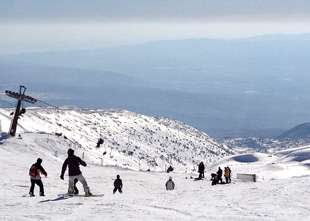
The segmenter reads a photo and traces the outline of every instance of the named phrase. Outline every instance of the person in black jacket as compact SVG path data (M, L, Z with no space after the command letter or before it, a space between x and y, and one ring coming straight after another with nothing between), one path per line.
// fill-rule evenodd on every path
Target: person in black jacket
M223 183L222 178L222 176L223 172L221 168L219 167L218 171L217 172L218 181L219 183Z
M29 193L31 197L35 196L34 193L34 188L36 183L39 186L40 190L40 196L44 196L44 187L41 178L40 173L46 176L47 176L47 174L43 167L42 168L41 162L42 164L42 159L40 158L38 158L36 163L32 165L29 172L31 184L30 191Z
M68 154L68 158L64 161L60 177L63 181L64 179L64 174L68 165L69 169L69 187L68 191L69 195L73 196L74 194L74 185L75 179L76 179L81 182L84 188L85 196L90 196L92 195L90 191L87 183L85 179L80 170L79 165L86 167L87 165L85 162L78 157L74 155L74 150L70 148L67 152Z
M199 173L199 179L200 179L204 178L204 173L205 167L202 161L199 165L198 169Z
M120 175L117 175L117 178L114 182L114 186L113 193L114 195L117 190L121 193L122 193L122 189L123 185L121 178L120 180Z

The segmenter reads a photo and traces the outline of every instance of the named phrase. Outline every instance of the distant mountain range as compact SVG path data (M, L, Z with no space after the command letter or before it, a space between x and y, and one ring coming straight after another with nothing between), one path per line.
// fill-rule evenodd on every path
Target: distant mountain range
M228 146L234 149L239 148L250 151L250 150L267 153L273 152L285 149L296 147L306 146L310 144L310 123L304 123L284 132L278 136L270 138L246 137L225 138L221 140Z
M28 88L27 92L43 101L56 106L70 105L85 108L119 108L150 116L161 116L182 121L199 129L218 137L229 136L237 131L240 136L245 136L251 134L258 137L270 137L278 135L285 130L301 122L307 122L310 117L310 99L308 95L310 91L308 83L310 79L308 72L310 65L308 61L310 54L309 33L299 35L272 35L249 38L224 40L208 39L192 39L150 42L145 44L128 46L122 46L105 49L77 51L60 51L41 53L27 53L16 55L0 56L0 86L2 90L18 90L18 85L24 85Z
M309 138L310 140L310 123L305 123L300 125L299 125L283 133L279 136L278 135L277 139L282 140L288 139L295 140L304 139Z

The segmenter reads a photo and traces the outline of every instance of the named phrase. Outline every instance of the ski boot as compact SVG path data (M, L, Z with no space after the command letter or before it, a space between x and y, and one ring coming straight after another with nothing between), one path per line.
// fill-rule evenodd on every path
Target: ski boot
M45 196L43 192L40 192L40 196Z
M85 191L85 197L90 197L92 194L89 189L90 188L87 188L83 191Z
M68 195L70 196L74 196L74 189L73 188L69 188L68 191Z
M30 197L34 197L35 196L33 192L31 192L29 193Z

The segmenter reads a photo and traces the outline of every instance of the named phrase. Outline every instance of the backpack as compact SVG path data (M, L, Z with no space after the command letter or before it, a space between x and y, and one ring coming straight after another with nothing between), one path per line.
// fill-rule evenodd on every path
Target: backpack
M30 167L29 171L29 175L34 177L37 176L37 169L35 164L34 164Z
M169 190L173 190L175 186L173 181L172 180L168 180L166 184L166 189Z

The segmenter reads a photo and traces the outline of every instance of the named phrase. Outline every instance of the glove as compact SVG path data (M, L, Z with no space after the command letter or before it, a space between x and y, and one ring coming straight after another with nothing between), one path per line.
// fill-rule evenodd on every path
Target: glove
M60 175L60 179L64 180L64 175Z

